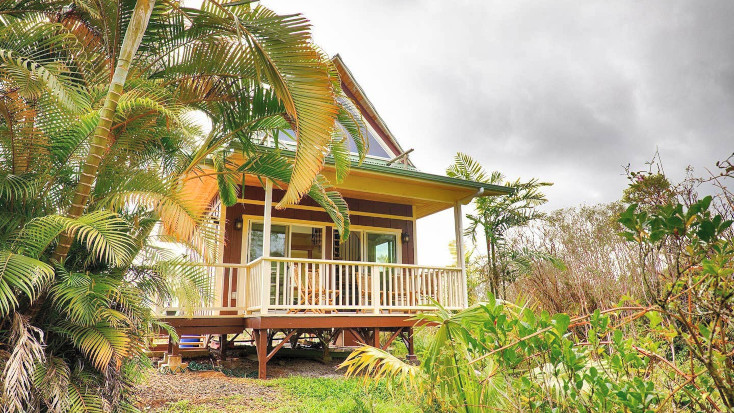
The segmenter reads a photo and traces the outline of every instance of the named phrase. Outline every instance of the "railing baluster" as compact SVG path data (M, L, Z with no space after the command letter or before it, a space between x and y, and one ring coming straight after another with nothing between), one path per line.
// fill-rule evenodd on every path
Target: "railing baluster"
M275 305L278 305L279 300L280 286L280 270L281 264L280 262L276 262L275 281Z
M308 282L307 287L309 292L308 297L309 301L309 305L313 306L316 305L315 298L315 289L314 291L315 286L314 273L309 263L305 264L306 269L306 273L308 277Z
M362 270L361 266L357 266L357 272L356 276L357 280L357 291L358 289L357 295L358 293L357 300L357 305L360 306L362 305Z
M354 265L349 263L346 267L347 281L348 292L347 297L347 304L350 308L354 306L354 287L355 289L354 280Z
M399 293L398 298L396 305L399 307L405 306L406 292L404 268L400 268L396 267L395 269L397 274L397 280Z
M328 267L330 268L330 273L332 289L332 297L331 299L335 306L338 305L338 300L337 302L339 289L336 283L336 276L334 266L334 264L330 264Z
M300 267L300 263L294 263L293 268L297 291L296 304L301 304L303 300L302 285L302 271Z
M414 306L416 305L415 298L415 291L416 289L414 272L412 268L411 268L406 269L406 270L408 274L409 296L409 304L410 306Z
M322 264L318 264L319 287L319 301L320 305L325 305L324 298L325 293L326 295L326 290L324 284L324 275L323 271Z

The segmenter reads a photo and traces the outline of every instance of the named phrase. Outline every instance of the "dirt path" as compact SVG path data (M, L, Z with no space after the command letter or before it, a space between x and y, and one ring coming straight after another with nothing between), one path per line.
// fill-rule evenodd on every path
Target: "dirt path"
M213 402L232 396L238 396L238 401L249 406L254 410L263 405L286 400L288 396L275 386L268 385L263 381L245 378L229 377L218 371L191 371L175 375L161 374L156 370L150 368L146 381L137 386L136 390L141 409L158 408L172 402L187 400L194 404L206 403L209 405ZM268 378L286 377L293 375L312 377L342 377L341 373L336 371L335 367L337 363L326 364L307 360L275 360L268 364ZM256 369L256 363L249 360L244 359L240 361L228 362L228 367L235 367L245 370Z

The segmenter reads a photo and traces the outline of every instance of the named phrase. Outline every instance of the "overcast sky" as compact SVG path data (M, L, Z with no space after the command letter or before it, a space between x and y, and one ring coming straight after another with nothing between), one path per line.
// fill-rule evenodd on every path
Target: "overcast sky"
M330 56L339 52L403 148L416 148L411 158L421 170L442 174L457 150L469 153L490 170L500 170L510 178L538 177L556 184L548 190L550 209L618 200L626 184L622 166L630 163L641 169L658 147L667 173L678 179L690 163L701 173L734 150L734 2L694 0L576 1L503 1L275 0L262 3L280 13L301 12L312 21L315 40ZM452 213L419 221L419 262L444 264L449 258L446 245L452 236Z

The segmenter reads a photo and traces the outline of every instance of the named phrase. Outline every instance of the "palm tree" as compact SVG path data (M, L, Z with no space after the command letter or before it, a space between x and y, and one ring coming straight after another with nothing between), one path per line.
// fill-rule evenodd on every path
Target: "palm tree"
M154 301L176 297L184 304L195 304L210 297L206 276L199 267L188 265L193 260L212 261L216 253L217 228L209 201L189 192L186 180L199 179L215 170L220 182L220 201L231 204L234 178L249 173L289 185L284 205L306 194L318 201L346 233L349 222L344 200L318 172L327 153L333 154L341 178L345 172L345 139L354 139L358 148L365 148L358 118L342 95L330 61L311 43L306 20L300 16L279 16L264 8L207 1L200 9L185 8L177 1L26 1L0 4L0 261L0 361L3 411L33 411L38 405L49 411L96 411L110 408L131 409L128 383L151 331L167 327L156 322L149 310ZM283 128L296 131L299 148L293 163L275 151L263 151L256 144L263 135L273 135ZM160 241L177 242L192 252L192 257L182 257L160 246ZM195 112L206 114L215 126L206 136L191 115ZM228 155L239 150L244 161L236 165ZM337 119L350 136L335 134Z
M501 252L508 230L525 226L532 222L545 216L535 208L547 202L545 195L541 192L541 188L553 184L539 181L535 178L525 182L518 179L514 181L506 181L505 177L498 171L488 174L481 165L468 155L461 153L456 153L454 164L447 169L447 176L497 185L504 185L515 189L512 194L502 197L479 197L474 200L475 213L465 215L470 222L466 232L475 242L480 231L484 237L490 269L489 273L490 291L494 296L500 296L500 286L503 282L501 267L506 266L501 263L502 257L509 257L513 254Z

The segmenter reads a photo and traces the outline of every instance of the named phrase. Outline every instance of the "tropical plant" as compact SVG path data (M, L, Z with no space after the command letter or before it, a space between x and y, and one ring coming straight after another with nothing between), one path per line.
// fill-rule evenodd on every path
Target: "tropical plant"
M507 232L513 228L519 228L545 216L535 208L547 202L545 195L540 191L543 187L553 185L534 178L526 182L520 180L512 181L506 181L504 176L498 170L488 174L480 164L468 155L461 153L456 153L454 164L447 169L447 176L473 181L497 185L504 185L515 189L512 194L501 197L478 197L474 199L473 206L476 212L465 215L470 223L466 230L466 234L470 235L474 241L481 235L486 246L489 266L489 282L490 292L496 296L504 295L505 278L502 274L509 275L512 273L502 269L511 269L512 265L508 263L503 259L514 255L510 252L502 250Z
M186 8L177 1L127 0L99 2L30 0L0 3L0 241L0 361L3 411L83 411L132 410L129 375L144 360L143 351L148 335L166 326L155 321L151 304L176 297L183 305L201 303L210 297L208 278L200 267L190 265L191 260L208 262L216 259L216 205L186 184L214 173L220 182L220 202L231 202L234 179L245 173L289 185L281 207L308 194L326 209L345 234L349 224L344 201L317 172L328 152L342 160L346 139L352 139L364 150L360 121L340 94L338 80L329 60L311 43L307 20L299 15L279 16L265 8L244 3L226 5L207 0L200 9ZM293 161L259 147L260 138L284 129L295 130L298 147ZM207 116L214 125L206 137L194 117ZM161 242L176 243L192 253L183 257ZM344 177L344 161L337 162L338 176ZM240 151L239 162L232 161L232 150Z
M656 298L652 304L638 304L625 299L615 306L572 317L564 313L551 314L532 307L489 297L488 301L453 314L437 305L435 314L418 315L417 320L435 330L418 366L407 363L380 350L367 346L359 348L342 364L348 375L393 376L409 387L428 394L446 411L589 411L600 412L723 411L732 409L734 373L731 356L734 351L734 323L734 247L728 235L732 222L710 212L712 197L706 197L687 208L679 204L661 206L650 212L633 204L619 216L623 238L638 246L645 271L655 273L659 285L648 286Z
M439 404L441 411L473 412L496 411L618 411L621 407L632 412L648 412L663 400L664 396L651 380L638 372L652 366L646 343L636 344L634 339L625 339L619 330L615 330L609 316L598 311L591 315L572 319L562 312L551 317L547 312L538 313L528 306L497 300L490 296L490 300L454 314L438 307L435 314L424 314L417 317L423 323L432 323L437 326L418 366L400 360L379 349L367 346L359 348L341 365L349 375L366 374L370 377L393 376L413 390L430 396L429 404ZM573 334L577 326L589 323L592 328L581 338Z
M620 233L625 239L638 245L642 269L649 276L643 277L659 311L671 320L667 334L683 342L690 357L690 382L694 381L705 372L727 409L734 409L734 365L732 359L734 352L734 243L725 236L733 223L709 212L712 197L708 196L685 209L681 204L661 206L649 213L633 203L618 219L625 229ZM697 371L694 361L700 363L704 367Z

